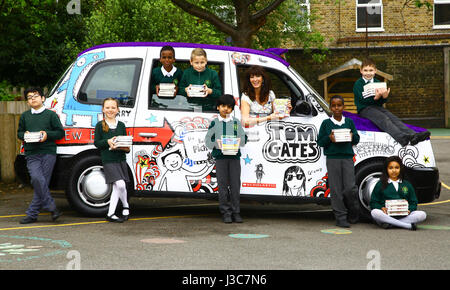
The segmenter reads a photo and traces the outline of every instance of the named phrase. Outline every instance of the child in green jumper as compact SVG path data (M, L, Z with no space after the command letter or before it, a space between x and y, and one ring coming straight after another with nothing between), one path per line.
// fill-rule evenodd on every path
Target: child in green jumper
M30 88L25 91L25 95L27 102L31 109L23 113L20 117L17 135L19 139L24 140L25 157L28 169L31 179L31 183L34 189L34 197L26 213L26 217L19 222L25 224L36 222L41 208L51 211L51 220L55 220L62 214L57 208L49 190L49 185L56 160L56 145L55 141L64 137L64 131L61 123L56 113L45 108L44 104L45 98L40 88ZM39 140L31 140L34 138L28 138L28 133L38 133Z
M318 140L319 146L324 147L324 153L327 157L326 163L328 172L328 179L331 196L331 203L336 220L336 225L342 227L350 227L349 223L356 223L359 218L359 206L357 196L357 188L355 182L354 166L353 161L354 152L352 146L357 144L360 138L353 122L350 118L345 118L342 114L344 107L344 99L340 96L336 95L331 97L330 101L330 105L333 116L329 119L325 119L322 123L319 131ZM351 141L343 142L338 142L333 131L336 129L350 129Z
M129 207L127 197L127 193L126 182L129 182L128 170L125 153L131 152L129 147L117 147L115 139L119 136L126 136L126 128L124 123L115 119L119 112L119 104L117 99L111 98L105 98L102 106L103 120L96 123L95 132L94 144L100 151L105 177L105 184L112 184L112 190L109 207L106 219L112 222L121 222L128 220L129 212ZM117 217L115 213L119 198L123 206L122 217Z
M151 94L155 94L159 96L160 83L171 83L175 84L175 91L174 96L176 95L178 90L178 86L183 74L182 70L178 68L173 65L176 61L175 56L175 51L173 47L169 46L163 46L160 51L160 62L162 66L157 67L152 70L151 81Z
M192 67L189 68L184 71L183 76L180 82L179 90L182 95L188 97L188 102L201 106L203 111L215 111L217 98L222 94L222 86L217 72L214 70L207 67L207 56L205 51L201 48L197 48L192 51L190 62ZM194 97L191 90L195 84L203 86L202 90L203 94L201 97Z
M408 181L404 180L404 169L401 158L397 156L391 156L385 160L384 166L380 180L375 186L372 192L370 204L371 210L372 208L371 215L377 224L384 228L389 228L393 226L412 230L416 230L416 224L425 220L426 218L426 212L417 210L417 205L418 201L416 197L414 188ZM387 200L395 200L397 199L405 199L408 203L408 215L403 216L398 219L389 215L385 204Z
M241 154L239 149L234 154L230 155L224 154L222 141L224 136L231 136L234 138L238 138L240 147L245 145L247 138L239 120L231 116L233 110L235 105L235 101L232 95L221 95L217 101L217 108L219 115L211 123L205 138L205 145L212 150L212 156L216 161L216 171L219 190L219 209L223 217L223 223L229 223L233 222L241 223L242 219L240 215L240 176L241 172L240 159Z

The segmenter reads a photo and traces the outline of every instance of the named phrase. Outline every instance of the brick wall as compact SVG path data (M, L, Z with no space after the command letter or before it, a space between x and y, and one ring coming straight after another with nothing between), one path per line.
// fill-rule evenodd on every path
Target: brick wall
M424 7L418 8L411 4L407 6L403 6L406 0L383 0L383 25L384 31L380 32L368 32L369 46L389 46L412 45L437 44L446 44L450 43L450 29L433 29L433 12ZM340 1L340 4L334 4L334 1L325 1L311 0L311 10L317 17L312 26L314 30L319 32L324 36L327 47L354 47L365 46L366 40L366 36L365 32L356 32L356 0Z
M389 100L385 107L407 123L429 128L445 126L444 91L444 54L442 46L433 46L421 47L399 47L373 48L369 49L369 55L377 64L377 68L389 74L393 75L394 79L387 84L391 89ZM361 48L347 49L330 48L329 54L323 63L315 63L309 54L304 53L302 49L292 49L287 54L287 59L296 70L323 96L323 82L318 80L319 75L326 73L353 58L361 60L366 56L366 50Z

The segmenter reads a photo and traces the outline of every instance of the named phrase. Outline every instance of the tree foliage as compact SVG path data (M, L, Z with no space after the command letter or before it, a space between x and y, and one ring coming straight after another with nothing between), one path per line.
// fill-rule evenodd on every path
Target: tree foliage
M83 29L84 23L82 15L69 15L66 9L67 1L43 0L2 0L0 4L0 79L15 85L19 84L23 86L32 85L38 85L43 86L52 84L67 64L69 58L73 58L73 53L67 45L70 42L78 42L84 40ZM87 15L95 0L84 0L83 12Z

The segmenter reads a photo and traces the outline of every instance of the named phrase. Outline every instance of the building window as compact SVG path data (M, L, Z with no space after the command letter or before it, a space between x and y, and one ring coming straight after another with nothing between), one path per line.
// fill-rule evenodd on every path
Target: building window
M383 24L383 7L382 0L356 0L356 32L366 32L366 27L369 32L380 32L384 31Z
M442 29L450 29L450 0L435 0L434 3L434 24L433 28Z
M300 14L302 17L303 21L307 20L306 21L306 25L309 31L311 29L310 24L310 1L308 0L296 0L296 1L300 7Z

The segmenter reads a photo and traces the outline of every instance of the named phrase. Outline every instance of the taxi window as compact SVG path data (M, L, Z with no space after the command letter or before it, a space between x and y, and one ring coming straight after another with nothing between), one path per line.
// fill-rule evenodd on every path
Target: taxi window
M304 95L302 91L297 87L292 79L282 72L271 68L263 67L271 81L272 85L272 91L275 93L276 97L289 97L293 100L304 99ZM247 65L238 65L237 67L239 79L239 91L242 92L244 85L245 77L247 69L251 66Z
M81 87L78 96L78 101L82 103L101 105L104 99L110 97L118 99L120 106L129 107L133 107L135 102L137 89L142 65L142 59L123 59L119 60L111 60L102 62L94 66L88 74Z
M149 94L149 109L156 109L180 111L212 112L217 112L216 99L209 96L205 98L189 98L183 95L178 90L176 96L158 96L156 93L152 92L152 79L150 79ZM221 94L223 94L224 82L224 63L208 61L207 67L214 70L218 73L222 89ZM178 69L184 71L191 67L189 60L180 60L178 58L174 65ZM161 65L158 59L153 59L152 69L160 69Z

